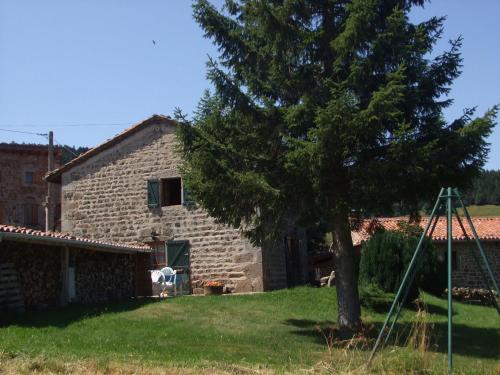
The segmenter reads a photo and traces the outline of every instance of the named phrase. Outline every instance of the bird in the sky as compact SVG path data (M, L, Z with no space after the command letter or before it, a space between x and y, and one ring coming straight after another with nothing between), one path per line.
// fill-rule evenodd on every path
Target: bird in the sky
M152 40L152 42L155 46L156 44L155 40Z

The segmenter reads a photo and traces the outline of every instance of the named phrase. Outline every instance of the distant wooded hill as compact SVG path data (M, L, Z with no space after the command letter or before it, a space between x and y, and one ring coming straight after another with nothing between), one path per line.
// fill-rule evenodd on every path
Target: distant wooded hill
M500 170L489 170L481 173L481 174L478 178L474 180L472 188L462 194L466 205L500 205Z
M65 145L63 147L62 145L63 152L62 159L62 163L65 164L81 154L89 150L89 148L87 147L77 147Z

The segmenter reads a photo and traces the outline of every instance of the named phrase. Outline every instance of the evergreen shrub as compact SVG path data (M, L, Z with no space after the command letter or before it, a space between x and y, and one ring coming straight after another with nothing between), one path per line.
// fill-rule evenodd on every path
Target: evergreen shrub
M360 285L374 285L387 293L396 293L400 285L417 245L419 239L414 228L401 228L401 231L377 231L363 246L361 251L360 272ZM437 253L432 243L428 243L426 251L421 253L417 274L409 292L407 302L417 298L419 289L435 294L441 294L445 288L446 274L444 263L438 261Z

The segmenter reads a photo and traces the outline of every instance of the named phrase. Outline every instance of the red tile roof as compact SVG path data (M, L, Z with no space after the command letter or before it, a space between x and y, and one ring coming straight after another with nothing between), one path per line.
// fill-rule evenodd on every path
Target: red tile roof
M393 218L381 218L365 220L362 223L360 229L351 232L354 246L359 245L368 240L373 232L373 228L378 226L388 230L399 230L398 222L408 222L408 217L395 217ZM472 220L474 226L480 240L500 240L500 217L473 217ZM446 218L440 218L434 231L432 239L438 241L443 241L447 240L447 225ZM452 232L453 240L458 241L462 241L466 240L462 230L457 219L453 217L452 226ZM460 217L470 238L472 238L472 233L465 218ZM424 229L428 221L428 218L422 218L419 225Z
M136 124L120 133L114 137L80 155L74 159L57 169L49 173L44 178L49 181L58 183L60 182L61 174L69 170L73 167L87 160L91 157L106 149L110 148L129 136L135 133L146 126L158 124L174 125L177 123L169 117L156 114Z
M20 240L31 240L34 242L58 243L59 245L91 248L96 250L122 252L149 252L152 250L149 246L142 244L127 244L97 240L73 236L72 235L60 232L46 232L23 227L6 225L0 224L0 240L4 237L5 239Z

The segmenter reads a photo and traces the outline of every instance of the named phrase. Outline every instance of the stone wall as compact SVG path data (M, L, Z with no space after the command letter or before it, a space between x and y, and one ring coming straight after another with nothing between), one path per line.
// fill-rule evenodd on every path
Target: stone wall
M43 181L43 176L47 173L48 153L44 146L14 145L6 145L0 145L0 224L20 225L38 229L45 229L45 210L44 206L47 192L47 182ZM56 218L60 218L60 186L54 184L54 210ZM32 173L33 178L32 183L26 180L26 172ZM60 165L60 156L58 153L55 163L56 168ZM26 214L30 211L34 213L34 220ZM35 207L27 207L31 204Z
M453 270L453 275L452 282L454 287L461 287L484 288L481 273L477 266L473 256L470 250L474 250L478 257L481 257L475 243L455 242L454 241L452 249L456 254L456 269ZM500 241L483 241L482 246L485 251L497 280L497 282L500 281ZM438 250L445 254L447 250L447 244L442 242L436 244ZM483 261L479 258L481 262Z
M112 147L104 150L62 174L62 230L77 235L126 243L143 242L151 242L151 231L157 232L160 241L177 240L188 240L190 247L191 280L194 292L200 292L203 281L215 279L223 281L229 290L242 291L260 291L264 289L262 274L262 257L261 250L251 245L241 234L239 230L217 223L202 209L180 205L157 208L148 208L147 199L147 180L157 178L179 177L181 160L176 151L177 144L173 126L166 124L150 125L131 135Z

